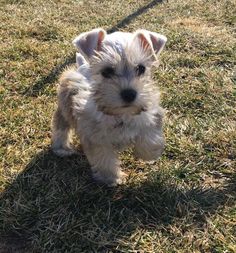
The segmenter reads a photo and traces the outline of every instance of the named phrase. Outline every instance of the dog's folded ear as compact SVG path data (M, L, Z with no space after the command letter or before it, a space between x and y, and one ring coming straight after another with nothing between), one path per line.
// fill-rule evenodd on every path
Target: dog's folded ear
M104 39L106 35L106 31L100 28L96 28L98 29L94 29L89 32L86 32L81 34L73 40L74 47L75 46L78 50L81 54L83 54L86 58L90 58L93 54L94 56L95 51L99 51L101 47L101 44Z
M167 41L167 39L165 36L158 33L152 32L143 29L137 31L134 36L134 41L139 43L144 50L150 50L150 53L154 56L155 60L159 55L163 49Z

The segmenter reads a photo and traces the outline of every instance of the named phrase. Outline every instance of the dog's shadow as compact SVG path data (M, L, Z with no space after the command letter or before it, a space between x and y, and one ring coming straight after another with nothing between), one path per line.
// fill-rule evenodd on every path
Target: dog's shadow
M0 208L1 238L6 248L10 243L14 252L20 252L20 248L28 247L35 250L30 252L103 252L114 251L124 238L131 236L138 228L152 230L157 230L174 223L176 219L180 219L185 217L200 226L205 222L206 214L214 213L219 206L229 202L225 195L229 191L235 190L235 177L225 189L208 189L198 188L187 190L181 190L174 184L158 179L158 174L155 180L148 180L144 183L136 184L129 183L115 188L109 188L94 183L89 172L89 165L83 153L67 158L58 158L49 149L37 155L26 167L24 171L6 188L0 199ZM13 247L19 248L18 251Z

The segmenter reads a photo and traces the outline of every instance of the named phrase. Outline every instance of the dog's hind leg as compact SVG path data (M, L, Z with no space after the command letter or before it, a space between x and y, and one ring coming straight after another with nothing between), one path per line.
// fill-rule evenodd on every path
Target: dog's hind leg
M53 152L59 156L69 156L75 153L75 152L71 147L70 142L71 144L71 128L70 124L64 117L59 107L54 114L53 116L52 123L52 148Z

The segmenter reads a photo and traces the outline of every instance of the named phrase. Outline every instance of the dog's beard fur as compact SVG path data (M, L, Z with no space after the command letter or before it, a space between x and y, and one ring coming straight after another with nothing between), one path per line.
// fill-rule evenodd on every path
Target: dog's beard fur
M158 95L158 90L156 93L151 77L151 69L153 62L150 58L150 53L142 48L138 43L132 47L127 46L124 50L118 52L117 48L109 46L103 46L102 50L96 53L92 58L90 64L91 69L92 91L92 95L99 111L109 115L121 115L125 114L132 115L136 115L148 110L154 100L159 100ZM123 89L134 89L137 93L137 98L131 103L125 103L121 98L120 94ZM102 77L102 71L108 67L112 67L114 74L110 78ZM136 67L139 65L145 66L145 71L142 75L138 76Z

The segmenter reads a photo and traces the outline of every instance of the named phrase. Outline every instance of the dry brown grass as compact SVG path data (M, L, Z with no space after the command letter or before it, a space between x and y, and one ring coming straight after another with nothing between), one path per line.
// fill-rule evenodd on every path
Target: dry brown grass
M235 64L235 2L231 0L215 1L171 0L155 6L136 18L126 27L120 30L132 31L139 28L144 28L165 34L169 39L166 49L162 55L160 68L155 72L155 79L162 92L162 104L167 110L165 125L165 132L167 143L165 152L161 159L153 164L149 164L134 160L131 150L122 155L124 168L130 174L126 185L112 189L97 185L91 180L87 161L82 153L69 159L56 158L49 150L50 140L50 122L56 101L55 88L57 74L56 67L71 60L67 57L75 52L70 42L77 34L95 27L111 28L120 20L150 2L148 1L84 1L76 0L42 1L9 0L1 1L0 10L1 34L0 48L1 60L0 81L0 102L1 107L0 142L0 188L2 193L0 203L0 252L109 252L208 253L236 253L236 171L235 91L233 89L235 78L234 70Z

